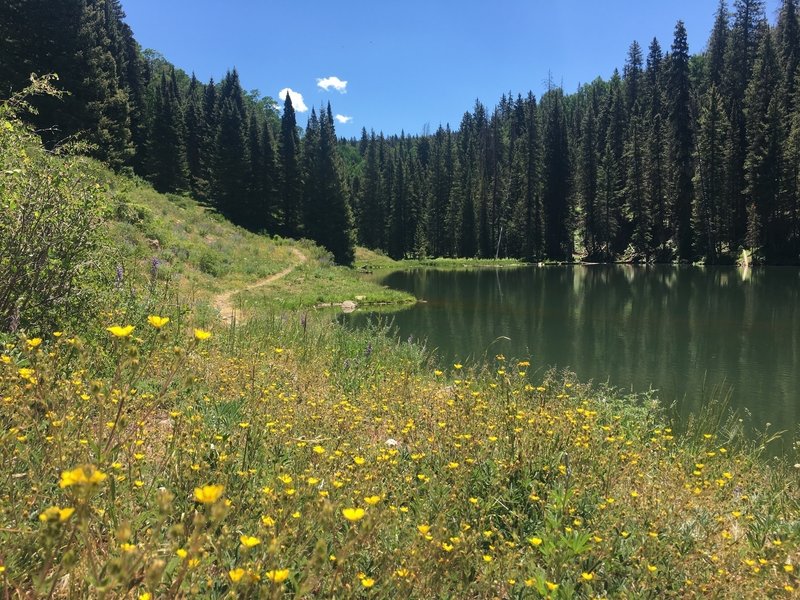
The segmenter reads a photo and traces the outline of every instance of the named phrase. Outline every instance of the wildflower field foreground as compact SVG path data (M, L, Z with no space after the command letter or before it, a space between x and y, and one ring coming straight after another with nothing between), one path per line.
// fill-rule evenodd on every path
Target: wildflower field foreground
M501 357L477 370L456 364L441 372L412 344L394 341L382 331L354 332L341 328L322 313L255 318L242 328L198 329L179 316L118 314L107 328L91 333L64 331L7 343L0 358L0 585L6 598L338 597L349 598L792 597L797 591L800 492L796 468L766 462L721 431L673 432L649 403L574 382L568 374L541 375L535 361Z

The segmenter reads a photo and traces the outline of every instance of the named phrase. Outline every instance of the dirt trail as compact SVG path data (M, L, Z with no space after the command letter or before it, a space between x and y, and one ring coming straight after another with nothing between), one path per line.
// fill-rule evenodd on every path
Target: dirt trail
M284 277L290 273L297 267L307 261L307 256L301 252L296 248L291 248L292 252L298 260L296 263L279 272L256 281L248 286L219 294L212 299L212 304L219 312L224 322L230 323L235 313L235 309L232 300L233 296L241 292L248 291L267 285Z

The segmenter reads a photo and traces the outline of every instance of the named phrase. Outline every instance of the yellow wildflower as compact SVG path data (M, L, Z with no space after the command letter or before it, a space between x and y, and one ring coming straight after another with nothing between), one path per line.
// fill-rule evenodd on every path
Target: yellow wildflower
M528 538L529 543L534 546L537 547L541 545L543 541L541 538L535 537L530 537L532 538Z
M136 326L131 325L123 326L114 325L106 328L108 332L112 334L114 337L123 338L129 337L132 333Z
M282 569L278 570L270 570L265 573L266 578L274 583L279 584L285 581L288 577L290 573L289 569Z
M341 510L343 515L348 521L355 522L361 520L365 515L365 510L361 508L345 508Z
M61 508L57 506L52 506L39 515L39 520L43 522L54 521L65 522L71 517L75 510L73 507Z
M379 501L380 503L381 497L378 495L372 495L374 496L365 497L364 500L368 505L376 505Z
M195 328L194 331L194 338L199 341L204 341L211 337L211 332L206 330Z
M64 488L76 485L89 485L103 482L107 478L106 474L96 469L92 466L86 467L79 467L69 471L62 472L59 487Z
M246 572L243 568L235 568L237 569L230 570L228 574L231 580L235 583L239 582L244 576Z
M240 537L240 541L243 546L247 548L251 548L261 543L260 539L256 537L252 536L242 535Z
M224 490L224 486L220 485L207 485L200 488L195 488L194 493L195 500L203 504L211 504L217 501L221 496Z
M150 315L147 319L148 323L153 327L157 329L161 329L164 326L170 321L170 317L163 317L155 315Z

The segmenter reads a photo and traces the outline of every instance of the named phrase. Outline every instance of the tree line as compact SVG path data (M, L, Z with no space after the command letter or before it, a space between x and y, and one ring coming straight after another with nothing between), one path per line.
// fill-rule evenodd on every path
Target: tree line
M705 51L691 56L684 24L678 21L668 50L654 38L646 49L633 41L620 71L581 86L571 95L552 83L539 100L533 95L504 95L491 111L478 100L454 131L448 125L419 135L385 135L362 130L360 139L337 140L329 106L313 112L304 131L300 130L288 95L280 113L271 99L243 91L235 69L218 82L200 82L136 43L118 0L8 0L0 20L0 86L5 90L22 88L30 73L57 72L68 95L64 101L43 100L35 122L51 145L79 132L92 144L93 154L117 170L128 169L148 179L160 191L187 193L211 205L234 222L259 232L312 239L330 249L338 263L351 264L355 242L399 258L406 256L513 256L533 261L562 260L665 262L678 260L731 263L747 248L758 261L796 264L800 259L800 92L798 82L800 31L797 0L783 0L775 25L768 23L763 0L720 1Z

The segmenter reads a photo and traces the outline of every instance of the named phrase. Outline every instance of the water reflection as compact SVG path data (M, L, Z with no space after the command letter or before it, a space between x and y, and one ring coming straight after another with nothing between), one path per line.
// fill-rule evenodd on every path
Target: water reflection
M491 356L499 352L516 357L532 357L535 364L572 368L582 380L605 381L642 392L652 386L666 403L677 402L682 413L695 410L717 389L731 389L733 407L751 410L754 423L771 422L775 427L794 429L799 422L800 376L796 370L800 357L800 270L791 268L742 269L655 266L651 267L598 265L469 271L444 271L422 270L390 273L382 283L408 291L427 301L394 316L400 335L429 340L427 345L437 348L443 362ZM357 326L370 318L366 314L348 316Z

